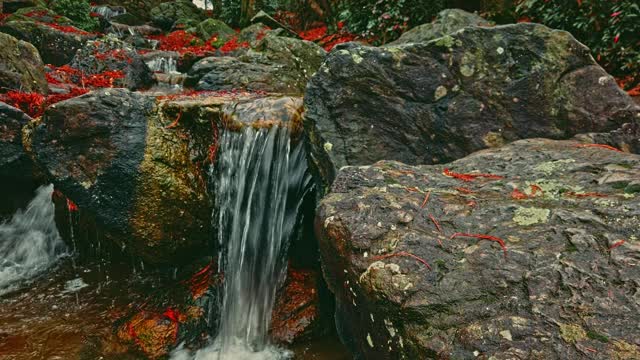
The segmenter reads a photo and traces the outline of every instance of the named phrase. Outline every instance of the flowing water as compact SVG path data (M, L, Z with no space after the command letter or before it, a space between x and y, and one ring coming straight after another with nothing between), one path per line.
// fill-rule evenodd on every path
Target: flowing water
M0 224L0 296L17 288L24 282L34 277L52 265L66 250L55 224L54 206L51 200L53 185L39 187L34 198L28 205L25 210L16 212L10 220Z
M297 215L306 191L310 189L310 179L307 173L305 154L301 143L294 144L288 129L277 127L256 130L247 126L241 133L225 132L221 138L217 171L213 171L217 193L217 219L218 235L221 249L219 263L225 276L220 324L218 335L211 346L192 355L178 350L174 355L174 359L271 359L287 358L292 355L269 344L268 333L277 287L284 279L286 268L286 255L289 242L296 225Z

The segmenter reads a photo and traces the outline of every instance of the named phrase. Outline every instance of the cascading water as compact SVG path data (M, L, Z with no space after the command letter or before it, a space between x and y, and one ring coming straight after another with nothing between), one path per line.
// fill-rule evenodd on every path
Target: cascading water
M54 205L51 200L53 185L39 187L34 199L30 202L25 211L19 211L7 222L0 224L0 295L11 291L17 287L20 281L31 278L50 266L64 253L65 247L55 225L54 212Z
M159 56L146 61L147 66L154 72L158 72L168 74L181 74L177 70L177 61L174 57L168 56L170 57L161 57Z
M269 345L268 332L276 291L283 280L286 272L286 256L288 245L296 224L297 216L305 194L310 187L303 144L292 142L289 129L278 127L257 130L248 126L241 132L225 132L220 140L220 149L217 171L211 171L216 187L218 236L222 250L220 254L220 271L224 273L223 297L219 332L212 345L193 354L180 350L174 353L174 359L194 359L198 360L215 359L280 359L290 357L288 353Z

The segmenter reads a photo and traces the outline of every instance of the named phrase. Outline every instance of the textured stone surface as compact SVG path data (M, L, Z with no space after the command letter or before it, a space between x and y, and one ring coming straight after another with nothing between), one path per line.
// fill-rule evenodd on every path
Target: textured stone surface
M205 18L204 12L195 5L192 1L186 0L177 0L175 1L163 2L154 7L150 10L149 15L153 24L163 29L168 30L177 25L190 26L194 26L206 19Z
M340 45L330 53L326 61L310 82L305 95L305 127L311 142L313 159L325 183L330 183L339 168L346 165L370 164L381 159L396 160L411 164L431 164L452 161L482 148L495 147L522 138L541 137L561 139L585 132L608 132L639 121L640 108L617 86L613 78L594 62L588 49L566 32L553 30L538 24L517 24L490 28L474 27L425 43L406 44L384 48L369 47L351 43Z
M4 92L8 90L17 90L25 92L32 92L47 93L48 89L44 69L44 65L36 48L32 45L26 42L17 40L16 38L6 34L0 33L0 47L2 50L0 53L0 92Z
M30 177L31 163L22 145L22 127L26 125L31 119L30 117L18 109L1 102L0 103L0 176L16 178L26 177Z
M394 41L387 45L393 45L420 42L426 42L452 33L469 26L488 26L492 25L490 22L475 14L458 9L447 9L440 12L436 18L432 23L424 24L413 28L403 33L401 37Z
M126 76L122 79L116 79L114 85L126 87L130 89L137 89L146 88L150 86L154 83L152 70L147 65L143 59L134 48L117 38L108 36L100 40L89 41L74 55L71 66L81 71L85 74L90 75L101 73L107 71L120 71Z
M254 48L236 57L212 57L203 59L194 65L188 74L185 85L195 87L200 90L224 90L237 89L256 90L289 94L302 94L309 79L321 65L326 53L322 48L311 42L278 36L268 33Z
M371 359L480 358L609 359L631 359L640 357L638 318L640 307L640 156L576 142L535 139L518 141L500 148L480 151L447 165L410 166L386 160L370 166L348 167L340 171L329 194L321 201L316 220L325 278L338 303L337 322L343 341L356 353ZM494 174L503 178L480 177L468 182L443 174L445 167L459 173ZM505 251L497 242L453 234L457 233L490 235L505 241Z
M80 49L85 42L96 37L96 35L85 33L62 32L44 24L33 22L35 21L10 21L0 25L0 31L11 35L19 39L33 44L38 51L44 63L51 64L58 66L69 63L75 54L76 50Z

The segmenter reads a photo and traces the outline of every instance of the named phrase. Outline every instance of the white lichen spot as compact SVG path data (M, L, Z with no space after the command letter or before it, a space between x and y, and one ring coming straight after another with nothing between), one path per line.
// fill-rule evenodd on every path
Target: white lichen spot
M376 226L381 228L382 227L382 223L380 222L379 222L376 224L378 225Z
M499 332L500 336L501 336L505 339L509 341L512 341L512 335L510 331L511 330L504 330Z
M374 317L372 313L370 313L370 318L372 322L375 322Z
M605 85L609 79L609 76L603 76L598 79L599 86L600 85Z
M550 209L538 208L533 207L529 208L522 207L517 209L516 210L513 219L514 222L520 225L525 226L541 223L540 224L547 222L550 214Z
M395 225L391 225L390 228L390 230L394 231L398 229L397 228Z
M502 55L504 52L505 51L504 48L500 47L499 46L496 50L496 52L500 55Z
M324 222L324 227L327 228L328 226L335 218L334 216L329 216L331 217L327 217Z
M472 77L475 71L473 66L470 66L466 64L462 65L461 64L460 71L460 72L463 76L468 77Z
M436 101L447 95L447 88L444 86L441 85L437 87L434 94L434 97Z
M367 340L367 342L372 349L374 346L372 339L369 333L368 333L366 338Z
M368 257L368 252L364 252L363 257L366 258Z
M475 350L473 353L474 356L477 357L481 354L480 353L479 351Z
M333 147L333 144L329 142L326 142L323 146L324 150L327 152L331 152Z
M360 55L356 54L352 54L352 58L356 64L359 64L364 60Z

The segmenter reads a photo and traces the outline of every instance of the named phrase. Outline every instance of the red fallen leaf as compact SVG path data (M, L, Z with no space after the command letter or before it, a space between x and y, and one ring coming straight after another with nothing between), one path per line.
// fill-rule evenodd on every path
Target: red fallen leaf
M74 212L78 211L78 206L71 200L67 198L67 207L69 212Z
M606 149L618 152L622 152L622 150L616 148L608 145L602 144L578 144L573 147L580 148L594 147Z
M179 312L179 311L172 308L167 308L163 314L163 316L167 317L168 318L172 321L176 323L180 322L184 319L184 315Z
M504 256L506 259L507 255L507 249L504 240L494 236L482 234L459 233L454 233L450 238L450 239L454 239L456 237L470 237L477 238L483 240L487 240L497 242L501 247L504 253Z
M534 196L538 193L536 192L541 192L543 195L543 191L541 187L537 185L533 184L531 185L530 186L531 190L531 194Z
M472 181L479 177L483 178L494 179L501 179L505 177L497 175L492 174L482 173L458 173L451 171L446 167L443 172L444 176L452 177L463 181L468 182Z
M622 11L618 11L611 14L612 19L614 17L620 16L618 15L622 14Z
M609 250L612 250L624 244L625 242L625 240L620 240L616 242L609 247Z
M518 200L528 199L528 196L520 191L516 188L515 187L511 194L511 198Z
M608 197L608 195L606 194L595 192L578 193L571 191L573 192L569 192L565 193L567 196L571 196L579 198L590 197L597 197L601 198L604 197Z
M617 34L614 38L614 43L618 43L620 38L620 34Z

